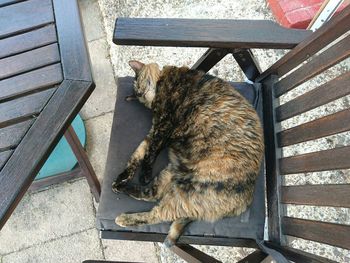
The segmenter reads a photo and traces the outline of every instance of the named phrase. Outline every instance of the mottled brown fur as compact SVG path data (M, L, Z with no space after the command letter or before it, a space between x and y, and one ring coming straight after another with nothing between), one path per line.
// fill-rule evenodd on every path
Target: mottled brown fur
M218 78L184 67L165 66L161 71L156 63L145 65L136 61L131 61L130 65L136 71L135 93L140 101L153 110L153 125L150 132L132 156L125 170L112 185L114 191L127 193L137 199L152 201L159 200L159 204L149 212L129 214L122 214L116 218L116 224L123 226L130 226L146 224L152 224L168 221L173 221L166 243L170 245L174 244L186 225L192 220L201 220L214 221L224 217L238 215L247 209L252 201L255 182L263 155L263 140L261 124L255 111L249 103L228 83ZM170 163L150 185L152 166L155 159L163 147L168 147ZM128 185L140 164L142 169L142 175L139 181L146 187Z

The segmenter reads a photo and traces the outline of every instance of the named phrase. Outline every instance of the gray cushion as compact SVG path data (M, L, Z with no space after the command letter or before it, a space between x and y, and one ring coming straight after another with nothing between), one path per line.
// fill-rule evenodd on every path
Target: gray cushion
M128 77L118 79L117 100L115 110L108 157L100 202L97 214L97 225L100 230L125 231L160 233L167 233L169 228L169 223L136 227L121 228L114 223L115 217L121 213L140 212L148 211L156 204L150 202L138 201L126 195L113 193L111 189L111 184L118 174L124 170L126 163L133 152L146 135L151 126L152 113L137 101L125 102L124 97L132 93L132 88L133 78ZM262 168L256 185L254 201L248 210L240 216L223 219L213 223L199 221L191 223L186 229L184 235L203 236L213 236L243 238L262 238L263 236L265 214L264 175ZM235 88L252 103L261 115L261 105L260 86L243 83L231 83ZM167 155L165 149L158 157L152 172L156 174L167 165Z

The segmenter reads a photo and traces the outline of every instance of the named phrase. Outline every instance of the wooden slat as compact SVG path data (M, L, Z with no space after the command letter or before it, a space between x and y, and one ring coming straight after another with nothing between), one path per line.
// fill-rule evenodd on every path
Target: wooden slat
M340 184L336 185L310 185L288 186L282 186L282 196L281 201L284 203L300 205L328 206L335 207L345 207L350 208L350 185L346 184Z
M350 94L350 71L328 82L282 105L276 108L276 113L277 121L282 121L322 105L347 95Z
M306 30L286 29L271 21L263 20L220 20L198 19L166 19L122 18L118 18L116 22L113 41L118 45L165 46L200 47L227 48L292 48L304 39L312 33Z
M40 92L13 100L6 102L0 104L0 128L19 122L36 115L41 111L55 90L54 88Z
M311 61L303 65L299 68L294 71L290 74L276 83L276 89L275 94L277 97L282 95L297 86L327 69L346 58L350 55L350 35L349 35L331 47L312 59Z
M0 196L0 230L28 188L38 172L69 125L91 93L94 86L91 82L75 81L65 80L57 90L27 133L10 158L0 173L0 183L1 187Z
M0 151L8 150L9 149L13 148L19 144L24 135L32 124L34 120L28 120L23 122L3 128L0 129Z
M13 152L13 150L7 150L9 151L0 152L0 172L2 168L4 166L6 162L9 158Z
M274 97L273 91L274 93L273 83L275 83L275 76L271 76L263 82L262 92L263 110L264 137L265 139L265 151L266 163L265 165L266 173L269 177L266 183L266 197L268 204L268 220L269 240L276 243L280 243L282 238L280 221L282 212L280 202L280 191L281 179L279 171L279 164L278 159L282 156L282 152L277 143L276 132L274 132L280 128L276 121L275 110L276 105L278 102Z
M0 81L0 102L6 99L15 97L32 92L36 92L56 84L60 83L63 79L61 65L59 63L31 71L27 73L21 74L14 77L8 78Z
M282 226L284 234L305 239L327 244L346 249L350 249L350 226L348 225L335 224L316 221L284 217L282 222Z
M56 37L56 33L55 26L51 24L44 27L31 31L18 35L7 38L0 41L0 58L6 57L12 55L23 52L46 45L51 44L57 41Z
M58 48L58 44L51 44L51 45L32 50L30 51L6 58L0 60L0 79L9 77L31 70L48 65L55 63L60 61L60 57Z
M53 10L52 9L52 4L50 0L31 0L22 2L4 7L0 9L0 38L2 38L25 31L54 22Z
M305 123L289 129L282 131L277 134L278 143L280 147L286 146L310 140L312 140L331 135L343 132L350 130L350 108L345 110L341 111L310 122Z
M84 35L80 18L80 14L77 1L67 0L53 0L55 12L57 32L60 45L60 51L64 76L65 79L92 81L91 70L87 47L85 42ZM71 19L67 19L68 16Z
M264 72L261 75L258 79L259 81L263 79L272 74L276 74L281 77L282 76L316 53L350 29L350 5L343 9L340 13L335 16L329 21L308 37L296 47L279 60Z
M350 168L350 146L346 146L333 149L316 152L294 156L291 157L281 158L279 163L280 165L280 174L292 174L297 173L312 172L329 170L344 169Z

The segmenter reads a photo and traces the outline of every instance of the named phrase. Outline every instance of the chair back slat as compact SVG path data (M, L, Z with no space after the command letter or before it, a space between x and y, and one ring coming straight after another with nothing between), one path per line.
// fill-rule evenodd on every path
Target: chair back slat
M340 147L328 150L321 151L288 157L282 158L279 160L280 170L280 175L302 173L309 172L324 171L340 169L345 169L350 168L350 145L345 147Z
M282 228L285 234L292 236L323 243L335 246L346 249L350 249L350 236L349 234L350 230L350 226L338 224L321 222L319 221L308 220L286 217L282 218Z
M310 122L305 123L289 129L284 130L278 133L277 134L277 141L279 146L282 147L291 145L328 136L343 132L350 130L350 121L345 121L350 119L350 108L342 111L320 118Z
M297 46L264 72L258 78L259 81L265 78L270 75L275 75L282 76L284 75L297 66L329 44L337 38L342 35L350 29L350 5L347 5L338 15L334 16L331 20L321 27L314 33Z
M275 94L277 97L282 95L297 86L310 79L318 74L350 56L350 35L341 40L337 43L311 60L311 61L303 65L294 71L278 82L276 83L276 87Z
M282 189L281 201L286 204L303 205L323 206L340 207L345 207L350 208L350 185L346 184L335 184L331 185L307 185L287 186L283 186Z
M295 98L276 108L276 117L277 121L282 121L300 114L332 101L350 94L350 71L328 82L296 98Z

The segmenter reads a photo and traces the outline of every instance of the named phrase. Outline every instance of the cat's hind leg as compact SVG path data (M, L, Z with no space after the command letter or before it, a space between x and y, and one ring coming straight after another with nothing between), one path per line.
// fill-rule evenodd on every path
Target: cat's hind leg
M169 248L173 246L179 238L180 236L183 232L185 228L192 220L188 218L181 218L176 220L171 224L170 229L166 238L164 241L164 246Z

